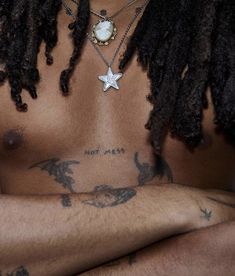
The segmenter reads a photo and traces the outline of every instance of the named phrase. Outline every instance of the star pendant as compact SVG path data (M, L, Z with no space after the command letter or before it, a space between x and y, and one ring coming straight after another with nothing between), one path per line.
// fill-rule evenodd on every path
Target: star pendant
M103 91L106 92L109 88L113 87L115 89L119 90L119 87L117 81L124 75L121 73L113 74L112 70L109 66L107 74L102 76L97 77L103 82L104 82L104 84Z

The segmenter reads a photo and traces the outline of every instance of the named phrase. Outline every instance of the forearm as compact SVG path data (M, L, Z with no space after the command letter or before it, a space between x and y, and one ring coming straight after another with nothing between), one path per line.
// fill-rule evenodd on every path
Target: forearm
M41 267L46 268L48 264L57 263L56 271L49 270L51 275L58 275L58 271L66 271L65 275L83 271L141 248L164 238L220 222L222 217L215 213L209 221L201 217L202 214L197 204L199 199L202 205L210 206L207 199L202 196L199 190L172 184L173 185L149 186L135 188L111 189L84 194L73 194L68 197L54 196L41 196L23 197L2 195L0 199L0 263L2 271L10 271L17 266L24 265L28 267L37 267L36 264L43 263ZM215 203L210 202L212 208ZM49 275L46 270L44 275ZM50 270L53 265L49 265Z
M180 232L189 231L192 226L188 218L192 215L194 208L191 199L184 199L183 188L176 186L167 187L163 186L159 187L150 186L142 188L130 188L102 191L89 194L73 194L69 196L13 196L1 195L0 200L0 270L9 272L17 266L36 267L34 264L45 263L42 267L46 268L46 263L57 263L58 272L62 268L70 272L74 271L78 272L95 266L109 260L119 257L165 237L173 235ZM192 205L192 209L187 209L188 205ZM165 202L169 202L166 207Z
M235 222L230 222L211 227L198 231L172 238L158 243L129 256L117 260L82 274L82 276L111 276L109 275L116 276L133 275L138 276L147 275L152 276L156 275L163 276L161 275L202 276L212 275L217 276L225 275L228 276L233 276L235 273Z

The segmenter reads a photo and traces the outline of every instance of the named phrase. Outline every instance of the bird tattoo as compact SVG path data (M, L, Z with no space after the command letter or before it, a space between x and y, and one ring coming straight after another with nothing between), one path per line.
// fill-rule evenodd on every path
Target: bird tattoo
M54 158L47 160L31 165L28 169L39 168L43 171L47 171L50 176L54 176L55 178L54 179L57 183L61 184L64 188L68 189L72 192L74 192L73 187L74 182L75 184L75 180L69 175L67 174L73 174L73 170L69 167L72 165L78 164L81 162L74 160L66 161L62 161L61 162L59 158Z
M139 154L140 153L136 152L134 157L134 161L136 166L139 171L138 181L139 185L139 186L143 186L148 182L152 181L155 177L162 179L165 175L171 184L173 181L173 175L171 170L169 166L165 160L162 157L158 156L156 162L157 163L153 166L148 163L144 162L145 163L141 163L139 159Z

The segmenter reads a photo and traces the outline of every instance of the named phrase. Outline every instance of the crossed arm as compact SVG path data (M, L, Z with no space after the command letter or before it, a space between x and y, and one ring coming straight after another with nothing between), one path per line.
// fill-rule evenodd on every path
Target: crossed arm
M224 275L229 276L233 276L235 272L235 221L232 222L224 223L168 239L132 254L127 257L123 258L117 260L85 273L81 274L81 276L110 276L133 275L137 276L148 275L150 276L155 275L161 276L165 275L196 276L209 276L207 275L219 276Z
M170 184L170 185L135 187L116 189L109 188L91 193L53 196L16 196L0 195L0 267L3 275L17 271L22 271L27 275L71 275L85 271L109 261L128 254L165 238L234 219L235 215L234 208L235 200L233 194L220 192L207 192L184 186Z

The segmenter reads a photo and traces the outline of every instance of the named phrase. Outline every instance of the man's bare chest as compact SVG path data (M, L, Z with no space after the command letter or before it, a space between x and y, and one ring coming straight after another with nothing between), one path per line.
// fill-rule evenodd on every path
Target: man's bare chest
M71 80L71 94L67 97L62 96L59 87L59 80L60 72L65 68L72 48L62 32L65 42L54 50L55 63L51 68L46 65L41 51L39 59L39 67L41 74L41 79L38 89L38 100L32 100L28 94L24 92L23 99L28 103L29 109L27 113L20 113L16 111L10 97L9 89L7 85L1 88L0 121L0 151L1 165L0 172L4 192L15 193L43 193L86 192L98 187L115 186L124 187L174 181L175 182L199 187L230 188L234 185L234 177L235 157L234 150L228 145L216 134L212 123L213 117L211 108L206 114L204 124L206 136L206 144L194 152L189 152L184 145L168 136L163 153L162 162L157 162L153 154L149 138L149 132L143 127L148 119L151 106L146 100L149 90L149 82L146 75L134 60L120 82L120 91L112 89L107 94L102 91L102 84L98 79L99 74L105 73L105 66L99 61L87 44L81 59Z

